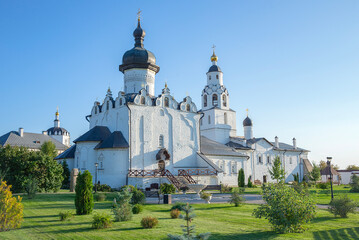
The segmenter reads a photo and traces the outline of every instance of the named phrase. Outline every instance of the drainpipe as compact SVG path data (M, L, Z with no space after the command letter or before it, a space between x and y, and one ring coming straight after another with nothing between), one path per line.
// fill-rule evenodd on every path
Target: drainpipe
M129 168L130 172L132 170L132 166L131 151L131 144L132 146L131 141L131 110L129 106L128 105L128 101L126 104L127 109L128 107L129 113ZM130 173L127 173L126 178L126 185L128 185L128 174Z

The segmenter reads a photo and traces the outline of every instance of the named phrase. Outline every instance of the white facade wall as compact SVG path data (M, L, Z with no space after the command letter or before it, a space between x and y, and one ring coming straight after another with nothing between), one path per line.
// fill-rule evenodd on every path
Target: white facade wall
M125 93L137 93L142 89L146 89L146 90L150 95L154 96L155 94L155 72L151 70L147 69L134 68L132 69L126 70L124 73L124 85Z

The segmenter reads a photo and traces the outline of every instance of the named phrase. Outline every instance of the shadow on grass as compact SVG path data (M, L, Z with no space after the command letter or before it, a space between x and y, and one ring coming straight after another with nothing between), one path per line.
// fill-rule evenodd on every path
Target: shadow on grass
M113 231L126 231L137 230L142 229L143 231L143 228L141 227L133 227L132 228L128 228L114 229L110 230Z
M318 231L313 233L313 236L315 240L323 240L334 239L338 240L355 239L359 239L359 227L354 227L356 228L346 228L330 230L322 231Z
M58 220L56 221L51 221L52 222L56 222L56 224L49 224L39 225L33 226L34 225L24 226L20 228L18 229L21 229L40 228L44 228L64 226L86 225L91 226L92 223L90 222L80 222L82 223L67 221L62 221ZM48 223L49 221L45 221L42 223ZM75 231L75 229L72 230ZM38 221L37 223L39 223Z
M330 220L333 220L333 217L329 217L327 216L325 217L319 217L315 218L312 220L311 221L312 223L316 223Z
M49 215L35 216L24 217L24 219L31 219L42 218L40 219L46 218L59 217L58 213L57 215Z
M247 233L241 233L225 234L215 233L211 234L210 240L215 239L215 240L228 239L234 240L236 239L240 240L247 239L257 239L255 240L262 239L270 239L275 237L279 235L274 232L270 231L255 231L257 232Z
M226 209L235 207L233 205L223 206L215 206L211 205L208 207L204 207L200 208L194 207L195 210L205 210L220 209Z

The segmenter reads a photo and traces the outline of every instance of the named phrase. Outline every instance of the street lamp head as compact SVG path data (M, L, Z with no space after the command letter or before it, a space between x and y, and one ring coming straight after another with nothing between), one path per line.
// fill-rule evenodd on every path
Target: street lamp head
M95 166L96 167L98 167L98 163L96 161Z

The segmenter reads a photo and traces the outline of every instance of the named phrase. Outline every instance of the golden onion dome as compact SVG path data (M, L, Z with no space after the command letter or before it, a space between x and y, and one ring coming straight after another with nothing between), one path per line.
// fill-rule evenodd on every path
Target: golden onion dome
M217 62L218 60L218 58L215 54L213 50L213 53L211 57L211 61L213 62L213 61Z

